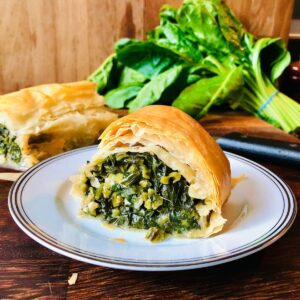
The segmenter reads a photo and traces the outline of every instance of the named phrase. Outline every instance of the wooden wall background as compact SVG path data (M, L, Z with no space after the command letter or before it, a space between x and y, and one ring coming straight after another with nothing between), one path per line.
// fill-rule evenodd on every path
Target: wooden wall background
M76 81L83 79L94 70L113 49L114 42L121 37L134 37L142 39L147 31L155 26L158 22L158 12L162 4L167 3L179 6L182 0L0 0L0 94L13 91L21 88L43 83ZM287 37L289 29L294 0L226 0L250 31L258 35Z

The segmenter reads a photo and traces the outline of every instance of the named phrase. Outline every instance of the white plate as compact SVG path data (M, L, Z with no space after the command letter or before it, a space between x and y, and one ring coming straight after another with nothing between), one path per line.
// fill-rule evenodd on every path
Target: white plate
M78 173L79 167L89 160L97 148L93 146L71 151L46 160L25 172L15 183L12 187L9 196L9 209L14 220L23 231L40 244L52 250L68 257L89 263L108 267L124 269L150 271L158 271L180 270L207 267L227 262L241 258L256 252L268 246L284 235L295 219L296 213L296 201L290 189L282 180L265 168L252 161L230 153L226 154L230 161L233 177L245 175L246 179L240 182L233 190L229 200L224 207L224 215L228 221L222 233L206 239L186 239L170 238L160 243L152 244L144 239L145 232L105 228L98 219L78 217L80 203L70 196L70 176ZM125 243L116 242L115 238L126 239Z

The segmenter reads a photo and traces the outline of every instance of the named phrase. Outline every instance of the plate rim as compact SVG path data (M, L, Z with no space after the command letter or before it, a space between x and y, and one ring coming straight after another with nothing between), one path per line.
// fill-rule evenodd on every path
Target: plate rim
M41 162L24 172L12 186L9 192L8 199L9 210L12 217L21 230L34 240L45 247L57 253L77 260L96 265L120 269L147 271L162 271L183 270L207 267L220 264L239 259L257 252L269 246L282 237L292 225L295 219L297 212L297 202L292 190L283 180L267 168L247 158L230 152L224 151L228 157L238 160L240 162L245 163L258 170L272 180L281 193L284 206L287 202L290 207L286 210L283 221L282 219L285 209L283 208L282 213L276 224L268 231L253 241L238 248L245 248L245 250L236 250L234 249L227 254L223 254L210 259L204 259L194 258L190 260L182 260L178 263L174 261L149 262L141 260L131 260L100 256L87 251L65 244L61 241L57 240L37 227L32 222L27 223L22 214L18 212L18 199L21 204L23 199L18 195L19 188L24 188L30 179L29 175L33 176L37 172L52 162L61 159L66 156L75 154L81 152L97 149L97 145L94 145L72 150L49 158ZM90 257L86 255L87 253L94 256ZM25 210L23 211L28 219Z

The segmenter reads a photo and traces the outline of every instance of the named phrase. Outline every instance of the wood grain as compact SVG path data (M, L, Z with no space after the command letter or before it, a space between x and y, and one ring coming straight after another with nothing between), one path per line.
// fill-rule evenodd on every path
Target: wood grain
M300 143L299 139L281 130L274 127L268 123L258 118L244 114L240 112L223 112L221 113L210 113L200 120L201 125L213 136L221 136L235 132L236 132L254 137L268 138L269 139L285 141L287 142Z
M113 50L114 43L121 37L143 37L143 15L139 13L143 10L143 2L139 0L78 0L74 1L64 0L0 0L0 94L19 89L25 87L42 83L75 81L86 78Z
M265 36L271 36L275 37L279 36L287 40L291 23L291 19L293 11L294 4L294 0L267 0L263 1L253 0L244 0L240 1L232 0L225 0L248 30L254 34L260 37Z
M260 252L237 261L214 267L190 271L153 273L114 270L86 264L59 255L39 245L24 234L13 221L9 213L7 205L7 196L11 183L0 181L0 299L7 299L144 299L265 299L299 299L300 291L300 222L297 216L295 223L285 236L271 246ZM298 200L299 206L300 192L300 175L298 170L270 164L264 164L290 185ZM74 272L78 273L78 279L75 285L69 286L67 282L68 277Z
M43 83L76 81L86 78L113 50L114 43L121 37L134 37L142 39L147 31L155 26L158 22L159 9L165 2L179 7L181 0L62 0L0 0L0 94L10 92L21 88ZM241 1L226 0L245 24L249 30L258 35L287 36L289 30L290 20L294 0L245 0Z

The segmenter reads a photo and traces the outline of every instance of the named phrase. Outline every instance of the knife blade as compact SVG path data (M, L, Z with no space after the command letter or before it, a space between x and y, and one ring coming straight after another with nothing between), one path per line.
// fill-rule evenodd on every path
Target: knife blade
M260 159L269 162L286 165L298 168L300 167L300 143L295 143L273 140L264 138L252 137L248 136L238 133L230 133L230 134L217 138L216 140L223 150L238 154L254 159Z

